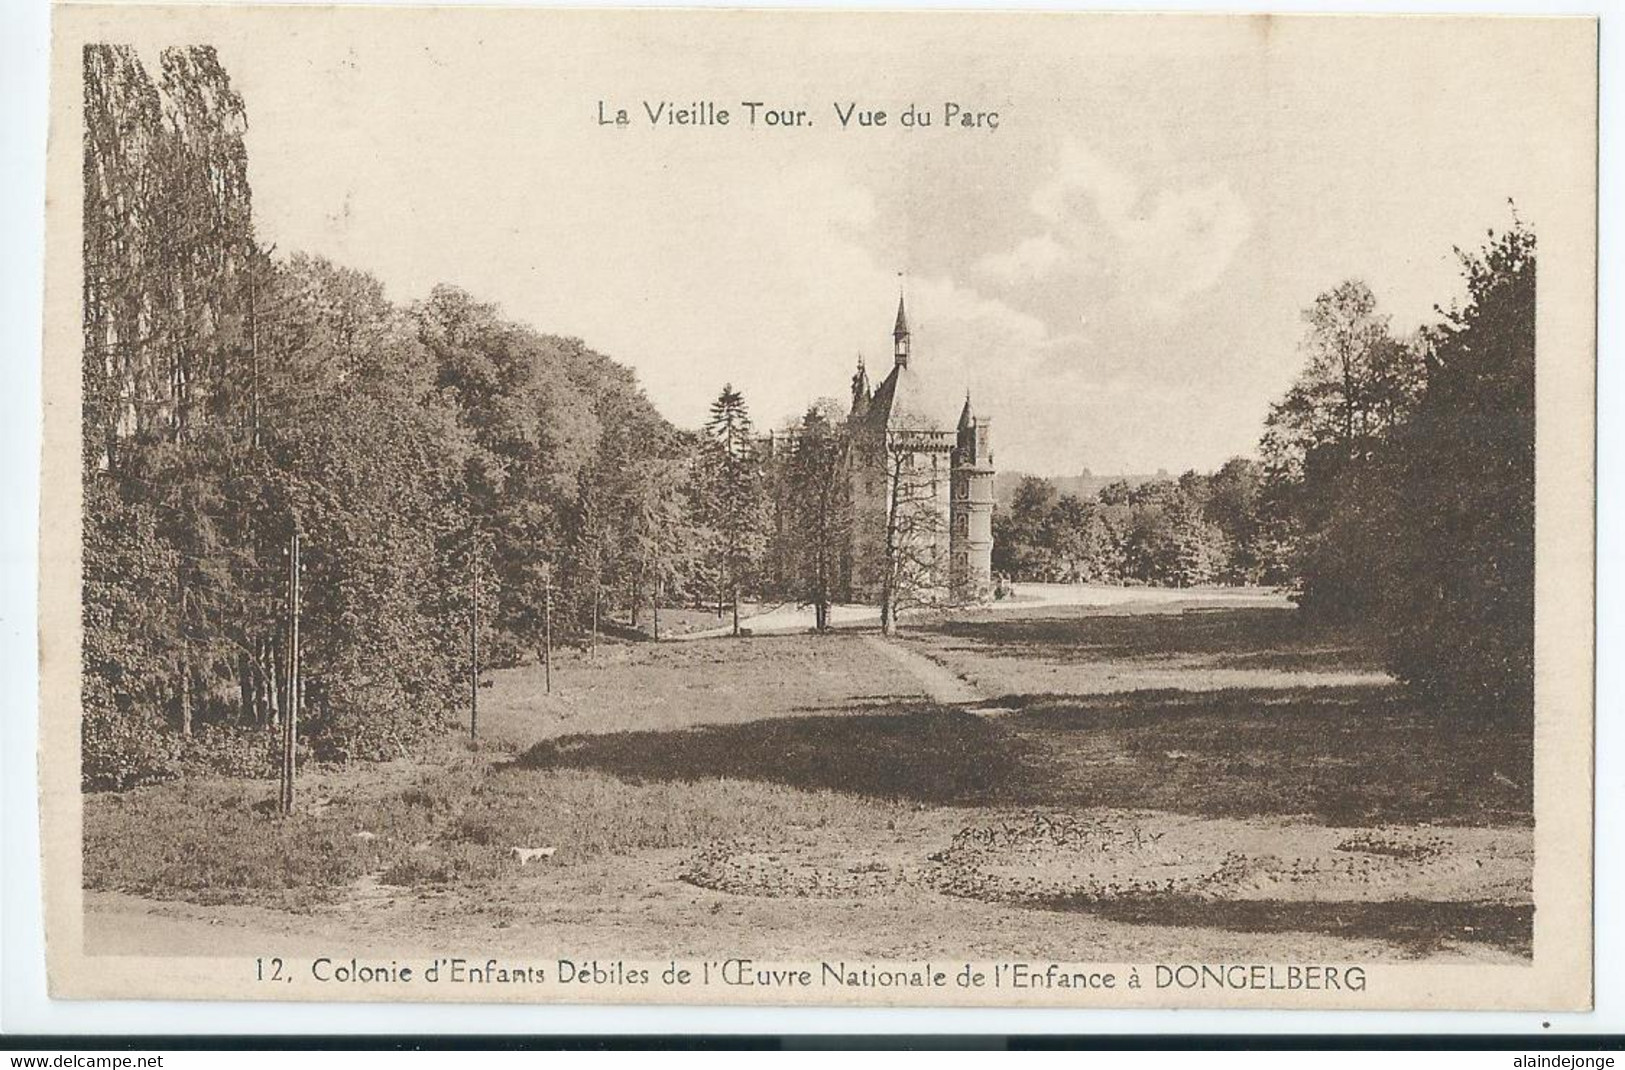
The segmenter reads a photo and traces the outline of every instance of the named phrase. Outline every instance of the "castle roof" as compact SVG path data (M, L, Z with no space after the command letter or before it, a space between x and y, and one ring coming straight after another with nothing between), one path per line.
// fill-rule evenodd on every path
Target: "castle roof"
M894 329L894 338L906 337L910 333L907 320L903 296L900 294L897 314Z
M924 386L919 375L906 365L897 365L875 391L866 411L863 422L872 429L924 431L941 429L940 423L930 415Z
M967 390L965 401L959 418L958 427L958 431L964 431L968 430L973 426L974 420L974 416L969 392Z

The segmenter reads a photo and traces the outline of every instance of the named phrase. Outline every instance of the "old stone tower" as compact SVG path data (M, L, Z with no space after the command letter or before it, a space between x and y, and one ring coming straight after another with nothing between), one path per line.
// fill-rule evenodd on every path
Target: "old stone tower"
M960 602L982 601L991 597L993 589L992 577L993 519L995 493L990 421L974 415L968 391L957 428L957 441L952 456L950 523L951 587Z
M852 383L852 405L848 420L852 449L853 541L847 566L853 598L880 603L889 586L900 609L921 605L977 602L991 597L992 512L994 505L994 472L989 421L974 416L968 395L957 429L949 432L928 412L920 373L912 364L911 337L904 300L900 297L893 333L893 368L879 386L872 388L861 356Z

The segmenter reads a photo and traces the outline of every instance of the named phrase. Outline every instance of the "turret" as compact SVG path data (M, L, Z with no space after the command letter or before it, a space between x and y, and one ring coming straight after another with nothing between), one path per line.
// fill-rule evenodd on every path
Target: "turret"
M953 599L962 603L984 601L992 594L992 521L995 499L993 462L990 439L990 421L975 417L968 391L958 424L956 442L952 457L950 517L950 582Z
M959 467L992 468L992 455L990 438L991 420L975 417L969 392L967 391L965 402L958 421L954 464Z
M857 359L857 368L852 380L852 399L851 416L856 417L863 416L872 397L872 391L866 371L864 358L860 352Z

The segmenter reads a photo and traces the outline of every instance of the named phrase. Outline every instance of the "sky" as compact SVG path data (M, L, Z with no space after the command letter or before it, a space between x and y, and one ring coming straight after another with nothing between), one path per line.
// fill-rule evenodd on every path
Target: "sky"
M1530 47L1530 24L1516 21L929 15L667 15L449 11L381 21L390 11L309 8L213 35L248 108L250 168L261 240L372 272L403 303L450 282L545 332L572 335L635 369L653 402L676 424L696 427L725 381L742 390L760 426L782 426L818 397L844 398L859 353L876 381L891 366L891 326L900 289L908 300L916 366L950 427L966 391L991 424L998 467L1043 475L1207 469L1254 450L1266 411L1303 365L1301 309L1346 277L1366 280L1400 332L1413 330L1461 292L1454 246L1473 247L1510 221L1509 197L1537 230L1575 172L1573 133L1592 103L1566 90L1591 39L1544 24L1565 47ZM710 101L732 113L728 127L651 126L643 103ZM748 126L742 101L806 112L800 127ZM999 115L997 130L942 125L945 103ZM842 129L835 105L889 112L887 126ZM630 112L628 126L599 125L600 104ZM898 124L910 104L933 116L931 128Z

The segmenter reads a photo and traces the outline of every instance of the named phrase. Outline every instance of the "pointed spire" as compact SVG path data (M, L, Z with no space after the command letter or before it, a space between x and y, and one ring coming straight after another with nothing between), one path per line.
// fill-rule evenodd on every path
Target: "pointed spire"
M907 368L910 349L910 332L907 320L903 294L900 289L898 309L893 333L894 341L894 354L896 367Z
M963 432L970 430L974 423L974 416L972 408L971 395L968 387L965 394L965 400L958 424L958 431Z

